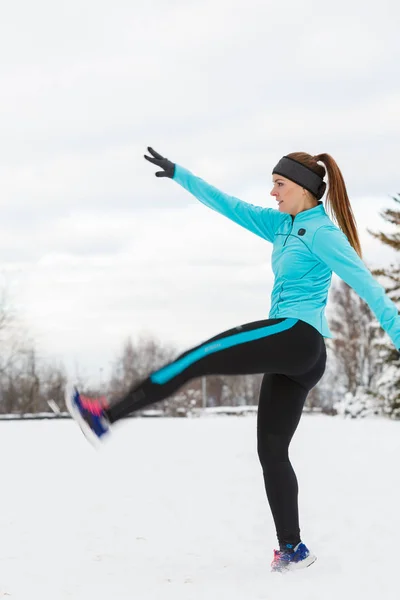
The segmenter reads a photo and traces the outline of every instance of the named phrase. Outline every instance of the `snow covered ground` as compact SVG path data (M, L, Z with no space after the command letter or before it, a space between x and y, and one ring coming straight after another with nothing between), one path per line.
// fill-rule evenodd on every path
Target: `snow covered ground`
M266 599L293 600L369 599L394 600L400 597L399 566L400 510L400 424L384 420L350 421L321 416L304 415L292 446L292 460L299 477L303 540L318 554L318 560L310 569L284 576L270 573L269 566L276 541L256 453L255 417L220 417L212 419L134 419L123 422L114 432L113 439L98 452L91 448L72 421L0 422L1 489L0 500L0 597L12 600L131 600Z

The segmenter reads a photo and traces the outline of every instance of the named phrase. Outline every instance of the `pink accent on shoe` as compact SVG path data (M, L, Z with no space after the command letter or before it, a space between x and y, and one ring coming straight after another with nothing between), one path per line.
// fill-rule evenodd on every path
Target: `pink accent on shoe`
M273 560L271 564L272 567L276 566L280 561L280 556L281 552L279 550L275 550L274 548L274 555Z
M97 398L91 398L81 395L80 394L80 398L83 408L88 411L92 414L96 416L101 416L104 409L108 407L108 403L106 397L104 396Z

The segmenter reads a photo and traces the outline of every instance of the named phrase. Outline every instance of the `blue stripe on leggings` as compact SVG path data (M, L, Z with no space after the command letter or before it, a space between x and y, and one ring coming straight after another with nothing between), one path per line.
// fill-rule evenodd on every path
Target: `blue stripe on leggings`
M150 376L150 380L157 384L164 384L183 372L187 368L196 362L205 357L216 352L244 343L253 341L279 333L289 329L297 323L299 319L287 318L280 323L273 325L269 325L262 328L235 334L205 344L194 350L183 357L157 371Z

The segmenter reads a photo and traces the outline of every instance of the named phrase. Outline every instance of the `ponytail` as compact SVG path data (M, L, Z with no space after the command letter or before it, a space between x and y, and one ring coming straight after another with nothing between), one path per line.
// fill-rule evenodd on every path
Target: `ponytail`
M315 172L322 178L328 173L328 190L326 198L326 205L339 227L346 236L349 242L356 252L362 259L362 251L357 229L356 221L351 207L344 180L341 172L335 160L328 154L324 153L314 156L301 152L286 155L301 163ZM317 162L322 162L325 166L325 168L321 165Z

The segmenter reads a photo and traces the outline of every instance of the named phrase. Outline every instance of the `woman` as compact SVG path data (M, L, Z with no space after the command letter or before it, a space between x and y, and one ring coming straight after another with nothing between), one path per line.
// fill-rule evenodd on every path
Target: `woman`
M272 267L275 278L268 319L243 325L222 333L186 352L133 388L122 398L110 405L105 400L84 397L76 390L68 400L69 410L86 435L100 439L108 432L112 424L131 413L168 397L191 379L206 375L221 374L230 375L264 373L260 394L257 425L258 453L262 467L266 491L275 525L280 549L274 551L272 570L281 572L311 565L316 559L301 540L298 511L298 483L288 455L289 445L300 419L307 395L324 374L326 359L325 338L333 337L326 322L325 309L333 271L351 286L368 304L396 347L400 349L400 318L397 308L363 263L357 229L342 175L334 159L328 153L314 156L304 153L294 153L283 157L273 169L273 186L271 194L277 201L277 210L255 206L225 194L148 148L150 155L144 157L162 170L154 174L159 177L169 177L189 191L203 203L273 244ZM338 227L328 217L321 200L326 190L325 176L327 171L329 185L326 201L331 205Z

